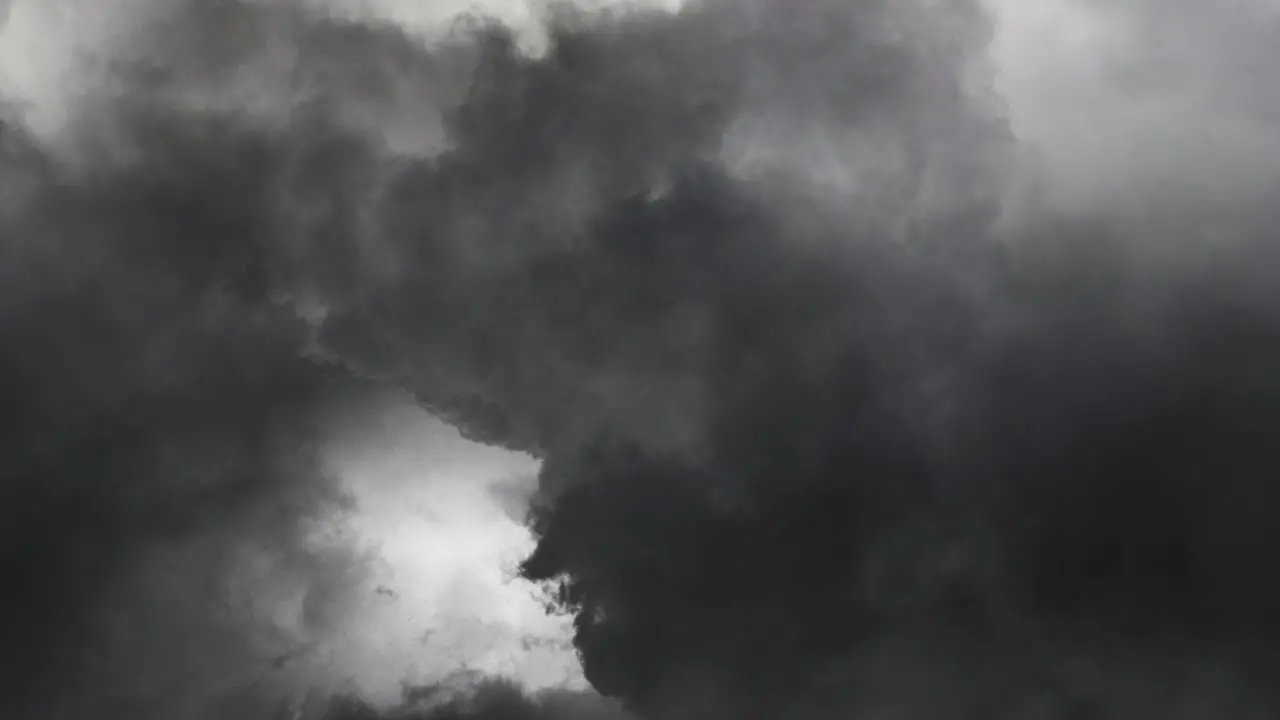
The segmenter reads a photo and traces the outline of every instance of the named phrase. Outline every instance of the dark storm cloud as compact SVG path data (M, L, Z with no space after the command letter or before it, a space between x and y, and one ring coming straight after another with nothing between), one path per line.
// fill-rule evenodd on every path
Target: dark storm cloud
M0 222L4 275L0 317L0 396L4 396L0 573L4 578L4 714L67 712L69 717L163 717L180 710L164 705L185 691L163 672L199 654L208 666L246 653L229 638L248 629L236 609L220 607L237 552L284 556L282 573L292 564L304 589L310 580L301 543L301 523L341 501L322 474L316 445L340 422L333 418L359 389L346 373L301 356L307 329L290 308L272 296L291 271L274 233L273 182L287 159L279 144L235 122L148 107L141 93L121 97L113 118L123 129L117 138L142 149L136 155L71 166L12 123L2 127L6 193ZM324 604L316 586L312 606Z
M1143 219L1136 212L1065 218L1043 213L996 243L990 231L1005 153L998 109L982 94L980 50L986 26L971 7L913 17L908 6L808 3L783 9L704 2L675 18L562 28L545 59L522 61L504 46L454 117L465 119L448 154L406 174L405 194L422 212L392 206L393 236L467 244L434 257L414 282L332 322L329 343L348 358L379 357L412 384L425 402L487 439L537 451L547 459L534 524L541 543L524 567L528 577L562 583L562 600L577 612L579 648L592 683L654 714L778 714L825 702L841 707L897 707L915 717L1034 712L1045 702L1123 715L1128 704L1185 708L1143 688L1212 660L1234 684L1257 658L1248 643L1272 644L1275 589L1264 568L1276 538L1267 528L1276 504L1269 486L1274 385L1262 370L1276 342L1275 307L1263 284L1273 261L1266 215L1222 212L1218 198L1166 194L1156 182L1127 196L1169 214ZM1144 657L1152 637L1194 648L1165 668L1144 659L1139 679L1074 689L1083 673L1062 658L1102 663L1108 652ZM819 148L836 167L742 164L734 138L742 130L785 157ZM840 171L853 177L852 202L835 210L823 202ZM1262 691L1257 683L1196 700L1212 704ZM948 700L925 702L919 691L949 677ZM875 700L850 700L839 685L866 681ZM1233 240L1206 248L1186 224ZM893 657L899 678L860 669ZM694 117L668 111L711 96ZM966 664L989 652L1002 658L986 669ZM463 342L409 329L435 326ZM649 76L611 75L614 64ZM939 661L942 646L965 649ZM664 78L653 97L646 78Z
M553 27L546 56L524 59L502 34L490 35L468 98L448 113L450 151L404 170L385 195L384 231L407 259L405 277L361 305L334 306L323 335L326 346L358 367L408 383L425 403L482 439L536 452L547 461L535 524L541 543L524 568L531 579L565 581L564 600L578 612L578 644L591 682L648 710L778 712L782 696L824 663L856 648L879 611L859 587L877 543L923 524L944 543L965 527L933 529L948 430L942 427L956 374L978 339L971 297L982 291L980 234L996 213L1003 125L974 76L988 24L979 11L963 4L916 16L913 5L808 3L783 10L761 4L705 3L680 14L566 19ZM828 155L836 173L786 162L812 152ZM850 204L832 206L844 183L854 184ZM740 156L742 148L765 147L762 162Z
M964 4L924 20L942 39L924 49L889 41L899 25L912 25L911 7L810 2L784 13L759 4L700 4L675 17L660 12L602 19L571 14L552 27L549 53L535 60L523 58L502 30L485 34L470 95L445 114L451 149L433 162L408 166L389 184L380 228L406 261L403 279L363 306L335 309L325 339L340 355L367 360L375 372L394 372L424 393L427 403L452 413L482 436L530 450L574 443L600 421L632 425L626 432L668 435L659 441L679 444L698 431L714 327L715 297L699 302L687 293L716 293L720 284L770 283L781 294L783 280L766 277L776 255L787 265L822 261L791 242L843 246L856 255L861 242L841 237L847 226L882 236L913 222L955 221L958 235L993 212L999 161L981 150L999 139L1002 127L966 101L961 76L972 68L949 57L986 32L985 20ZM788 165L792 147L831 158L841 173L853 173L857 190L840 218L795 181L821 187L840 178L812 177ZM784 148L780 161L744 159L740 148ZM784 237L791 223L824 223L807 237ZM748 237L719 242L698 237L750 227ZM487 407L502 427L482 428ZM644 233L664 233L651 244Z
M522 572L557 586L590 682L653 717L999 717L1266 716L1278 595L1265 563L1276 548L1273 429L1280 391L1268 371L1280 346L1268 209L1192 202L1157 183L1117 194L1096 216L1031 208L998 234L993 230L1014 152L984 57L991 24L975 3L705 0L677 12L550 13L546 53L523 55L509 30L483 23L431 51L389 28L325 21L303 12L236 3L178 4L141 35L151 71L126 53L124 84L80 104L73 163L7 129L6 162L20 169L6 194L3 330L7 494L3 571L17 582L5 614L20 635L3 658L37 695L86 664L78 651L106 590L144 553L213 524L216 538L261 537L294 548L298 503L326 497L305 452L328 409L346 404L359 376L399 384L475 438L535 453L545 461L530 521L539 541ZM574 713L499 685L425 712L411 696L391 717L563 717ZM421 137L375 138L368 129L405 110L421 113ZM161 716L182 705L141 706L134 690L116 713ZM235 104L263 90L287 91L286 108ZM1185 242L1189 227L1233 236L1217 247ZM191 713L250 715L259 697ZM335 718L378 717L375 708L338 701ZM125 592L139 635L160 632ZM1131 200L1171 214L1113 211ZM222 542L203 576L222 577ZM199 603L176 624L201 627ZM282 502L287 523L260 520Z

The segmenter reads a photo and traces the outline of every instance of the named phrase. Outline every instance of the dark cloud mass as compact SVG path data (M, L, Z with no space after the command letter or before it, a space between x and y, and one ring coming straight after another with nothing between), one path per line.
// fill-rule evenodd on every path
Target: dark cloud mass
M345 507L317 452L393 383L474 439L534 453L544 462L529 517L538 545L520 568L575 616L576 645L591 685L646 718L1271 718L1280 590L1268 562L1280 548L1274 419L1280 415L1280 327L1270 174L1245 170L1246 184L1146 181L1085 210L1010 199L1021 159L986 53L994 22L975 0L700 0L678 11L549 9L545 50L525 53L510 29L478 19L431 47L390 26L335 20L284 3L190 2L147 5L136 30L108 49L99 88L72 103L65 136L43 140L14 117L1 125L0 410L4 716L23 718L606 718L623 712L592 694L533 695L492 680L460 694L408 690L401 708L378 709L354 697L289 705L298 684L269 668L338 621L344 578L361 571L355 551L308 546L307 531ZM1242 92L1210 81L1241 66L1225 59L1196 73L1139 48L1116 61L1211 101ZM302 593L301 636L285 637L251 608L278 593ZM245 557L265 558L271 578L245 576ZM1176 16L1161 13L1165 37L1183 37ZM1134 1L1123 17L1158 12ZM1230 116L1270 111L1263 100ZM1228 45L1232 20L1213 24Z

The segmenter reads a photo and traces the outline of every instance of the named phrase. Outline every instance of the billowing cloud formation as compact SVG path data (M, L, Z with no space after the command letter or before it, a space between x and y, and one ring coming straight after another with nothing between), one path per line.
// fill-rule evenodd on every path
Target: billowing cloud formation
M147 690L154 668L131 662L118 683L95 669L80 640L112 617L137 617L137 630L107 647L143 650L165 624L128 593L118 613L101 599L148 552L215 526L210 576L221 577L227 542L297 548L298 526L326 496L307 451L369 383L396 383L474 438L536 454L544 463L531 519L539 544L523 566L525 577L557 585L561 605L576 614L577 646L592 685L650 717L1001 717L1266 716L1278 703L1262 674L1274 662L1276 588L1266 564L1277 544L1272 420L1280 395L1268 372L1279 344L1269 173L1241 173L1221 189L1140 173L1100 204L1002 203L1027 173L989 76L990 20L975 2L702 0L675 11L549 12L546 52L530 57L503 27L482 22L430 50L390 27L329 21L296 8L235 2L160 7L120 50L111 86L76 105L68 152L59 155L7 125L3 312L7 456L4 574L17 580L4 616L23 633L2 657L37 710L69 676L113 687L72 716L252 715L248 709L139 704L139 698L201 698L202 691ZM392 717L572 717L571 711L489 687L471 704L391 710ZM336 717L367 717L376 710L339 702ZM182 627L209 622L198 604Z

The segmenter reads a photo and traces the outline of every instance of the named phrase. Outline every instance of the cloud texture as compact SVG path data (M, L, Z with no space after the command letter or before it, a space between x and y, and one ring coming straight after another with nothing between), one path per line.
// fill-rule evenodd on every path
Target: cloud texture
M1280 703L1265 680L1276 642L1274 429L1280 387L1269 372L1280 353L1270 158L1188 138L1146 143L1123 182L1019 142L1019 106L1002 101L989 49L995 21L975 0L696 0L677 11L548 9L545 49L530 55L500 23L477 20L431 46L388 24L336 20L289 3L143 3L128 31L104 48L92 91L71 103L68 127L53 140L4 123L0 341L5 603L4 698L15 717L271 717L289 681L223 681L276 650L253 609L214 607L253 556L284 569L301 637L330 627L358 557L306 543L310 529L343 507L315 454L390 383L475 439L534 454L544 461L529 519L539 543L521 568L576 617L576 644L589 682L644 717L690 717L1264 717ZM1270 100L1219 81L1249 79L1265 7L1232 7L1210 34L1188 35L1198 4L1174 12L1137 2L1093 14L1128 44L1100 64L1098 138L1138 139L1118 111L1176 97L1201 111L1181 132L1263 126ZM413 695L390 717L607 717L619 711L589 696L553 702L493 684L426 710ZM1139 15L1170 42L1185 37L1243 54L1191 67L1125 23ZM370 718L380 711L350 700L326 708L332 718ZM280 577L244 580L249 595L269 603ZM1061 188L1105 186L1106 198Z

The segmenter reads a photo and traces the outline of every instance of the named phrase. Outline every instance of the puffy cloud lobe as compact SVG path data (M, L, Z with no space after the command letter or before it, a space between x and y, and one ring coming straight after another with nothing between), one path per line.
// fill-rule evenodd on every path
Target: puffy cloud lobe
M326 341L340 354L407 369L404 374L439 372L457 376L494 375L468 394L468 401L508 406L504 421L536 425L508 441L525 448L578 440L549 438L567 424L591 424L595 408L567 412L564 403L611 402L610 394L632 394L623 404L661 399L689 404L699 392L630 392L639 383L701 382L702 367L682 372L631 365L693 362L709 343L706 313L716 300L686 302L683 292L714 292L721 263L748 282L777 283L778 279L744 277L765 268L794 242L825 242L861 252L843 233L881 236L908 224L988 215L998 186L988 174L966 182L967 191L987 194L959 209L931 207L922 186L928 178L959 171L960 142L947 142L947 133L999 137L1000 124L984 106L965 103L960 75L967 67L931 55L953 47L914 48L888 34L911 19L909 9L813 2L786 17L760 4L695 3L679 15L570 16L553 26L546 56L524 59L502 33L487 37L470 96L445 115L454 129L449 152L405 170L387 189L386 233L410 261L400 286L379 291L373 303L333 312ZM764 173L732 156L734 134L765 148L771 143L818 143L850 169L866 172L856 199L888 202L856 207L838 221L819 199L783 198L795 169L766 163ZM741 244L771 254L768 261L734 249L735 238L702 238L735 230L724 202L761 223ZM781 225L816 216L821 226L806 237ZM452 334L454 325L472 337L444 343L414 327ZM452 348L465 342L479 346L461 369ZM649 432L697 410L684 407L661 422L639 421ZM521 392L525 382L538 397L513 402L488 395ZM821 31L816 48L800 51L796 43ZM422 380L429 394L460 384ZM667 216L687 215L675 233L664 228ZM986 31L980 17L959 29L980 35ZM885 149L887 168L863 156ZM681 267L684 253L706 254ZM448 318L429 317L433 308L447 309ZM963 46L964 37L951 32L946 40ZM939 96L934 87L951 87L952 96ZM666 352L668 343L683 343L679 352ZM645 234L673 235L647 243ZM966 5L950 14L965 18Z

